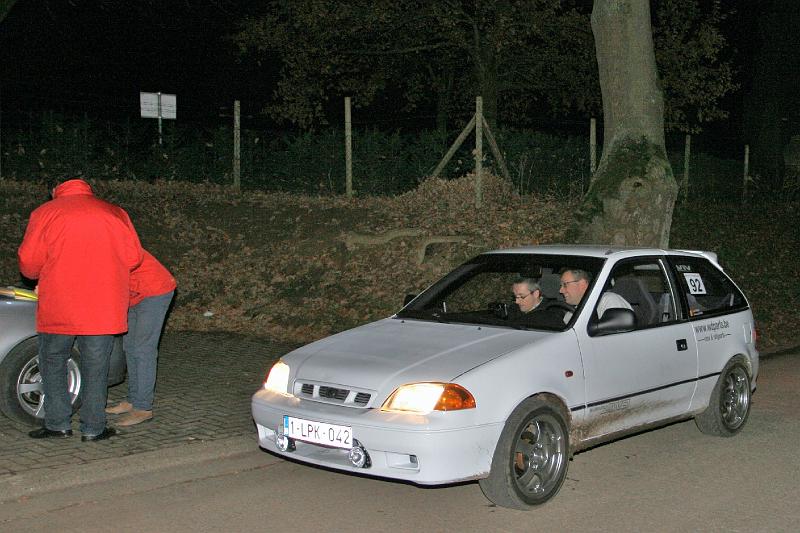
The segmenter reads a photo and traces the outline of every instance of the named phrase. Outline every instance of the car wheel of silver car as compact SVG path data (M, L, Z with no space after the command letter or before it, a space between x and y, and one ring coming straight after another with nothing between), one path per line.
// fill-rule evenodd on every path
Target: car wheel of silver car
M717 436L733 436L741 430L748 419L751 403L751 385L750 378L745 368L739 362L728 365L723 371L712 392L710 401L707 409L695 417L696 426L704 433Z
M35 337L18 344L4 359L0 367L0 411L10 418L23 423L39 425L44 417L42 381L38 361L38 341ZM81 376L78 364L78 352L74 350L67 366L69 391L73 408L78 408L78 397L81 386Z
M566 477L569 458L569 436L564 415L559 407L540 399L533 398L525 401L514 411L507 421L495 451L489 476L479 482L481 489L489 500L500 506L523 510L542 504L557 494Z

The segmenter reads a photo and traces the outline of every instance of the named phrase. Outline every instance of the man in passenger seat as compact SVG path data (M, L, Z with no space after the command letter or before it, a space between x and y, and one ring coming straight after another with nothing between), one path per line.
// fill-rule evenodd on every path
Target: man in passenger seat
M579 305L589 285L590 279L589 273L581 269L567 269L561 274L560 293L564 296L565 302L575 307ZM598 318L601 318L607 309L612 308L623 308L632 310L631 305L621 296L612 292L606 291L602 295L598 303L597 308ZM564 317L564 322L567 323L571 320L573 313L567 312Z

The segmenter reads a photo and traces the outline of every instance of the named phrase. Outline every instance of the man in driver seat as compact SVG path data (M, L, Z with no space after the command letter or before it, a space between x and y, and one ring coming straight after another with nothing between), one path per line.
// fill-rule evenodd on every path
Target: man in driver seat
M516 308L512 306L509 310L508 319L531 326L549 326L556 327L561 325L561 308L552 308L544 302L541 288L538 282L531 278L520 277L513 282L512 287Z

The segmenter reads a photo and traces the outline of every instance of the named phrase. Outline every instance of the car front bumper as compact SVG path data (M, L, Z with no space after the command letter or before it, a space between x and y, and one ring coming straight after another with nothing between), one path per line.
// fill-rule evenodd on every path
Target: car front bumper
M476 424L469 422L474 414L465 412L433 413L427 416L382 412L377 409L359 409L327 404L274 393L262 389L254 394L252 400L252 415L257 427L259 446L271 452L303 462L339 470L406 481L422 485L435 485L482 478L488 475L494 450L503 427L502 423ZM282 452L276 444L277 428L282 427L284 415L332 424L351 426L354 437L369 454L371 465L365 469L354 466L348 458L349 449L331 448L315 444L295 441L296 450Z

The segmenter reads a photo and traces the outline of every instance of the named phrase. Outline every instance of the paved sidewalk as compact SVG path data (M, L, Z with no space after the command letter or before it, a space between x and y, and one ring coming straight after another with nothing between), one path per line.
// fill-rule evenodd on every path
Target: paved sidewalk
M19 425L0 415L0 481L7 480L18 474L99 460L125 457L133 454L163 450L184 444L202 444L240 436L252 438L253 450L257 449L256 432L250 415L250 397L261 384L273 361L294 347L263 339L227 333L167 332L162 339L153 420L128 428L120 428L118 435L106 441L91 443L81 443L77 416L73 417L74 436L70 439L34 440L26 436L31 427ZM115 402L125 398L126 388L124 383L109 390L109 400ZM762 353L762 358L796 351L797 347L772 353ZM108 416L112 426L116 417ZM185 453L194 453L189 446Z
M127 428L119 428L119 434L105 442L81 443L77 414L73 419L74 437L67 439L31 440L26 433L32 428L16 424L0 415L0 479L37 469L44 469L164 449L187 443L197 443L244 435L252 436L253 448L257 448L256 435L250 413L250 397L260 385L272 362L294 347L256 338L224 333L167 332L161 343L153 420ZM109 390L109 401L115 402L125 398L126 387L124 383ZM111 426L117 417L109 416Z

